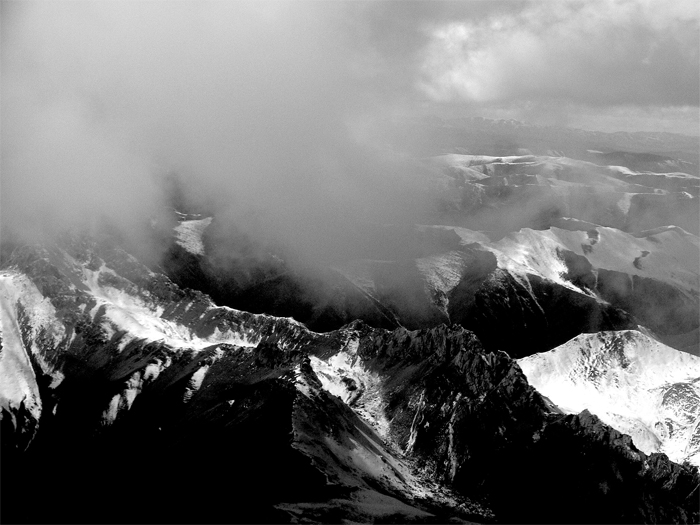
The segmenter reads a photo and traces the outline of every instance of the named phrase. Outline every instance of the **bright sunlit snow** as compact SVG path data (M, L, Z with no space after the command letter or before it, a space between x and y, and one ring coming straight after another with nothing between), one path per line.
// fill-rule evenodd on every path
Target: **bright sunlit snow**
M698 464L698 450L690 446L693 430L700 421L700 358L674 349L636 331L621 331L580 335L553 350L518 360L519 365L532 385L566 412L577 413L587 409L618 430L631 435L636 446L646 453L664 452L674 461L679 462L688 459Z
M223 333L217 328L212 336L207 338L201 338L194 335L190 329L178 323L161 318L162 308L148 303L144 300L130 293L113 287L100 284L100 273L114 274L111 269L104 265L98 271L85 270L85 281L97 302L92 312L93 316L102 305L106 307L105 319L119 329L127 331L132 338L140 338L150 341L160 341L173 348L190 348L196 350L200 350L219 343L224 343L240 346L255 346L258 341L250 341L245 335L228 331Z
M0 272L0 297L2 337L2 352L0 352L0 403L4 406L17 408L23 400L26 407L38 421L41 411L41 404L34 370L31 365L28 352L34 357L41 368L41 372L52 377L50 388L56 388L63 379L63 375L46 362L39 344L53 346L63 339L65 332L63 325L57 321L55 309L48 299L44 298L34 284L25 276L10 270ZM22 308L24 316L19 319L18 307ZM25 346L25 340L29 341L30 347ZM27 338L23 339L22 334L23 330Z
M2 316L2 353L0 353L0 403L5 407L18 408L22 402L36 420L41 416L41 401L34 371L30 363L21 335L21 329L15 313L15 306L20 296L21 284L13 280L13 276L3 272L0 276L0 304Z

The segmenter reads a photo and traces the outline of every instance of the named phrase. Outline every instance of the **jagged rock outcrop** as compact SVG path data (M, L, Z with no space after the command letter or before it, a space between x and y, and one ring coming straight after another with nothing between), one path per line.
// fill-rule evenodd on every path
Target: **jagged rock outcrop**
M694 467L672 464L659 468L660 454L646 455L635 447L630 438L601 423L599 419L585 411L579 415L565 416L530 386L517 364L505 354L485 352L471 333L456 327L414 332L399 331L361 338L358 352L368 367L386 378L385 402L391 437L398 445L417 457L420 464L434 476L448 483L457 490L484 501L504 522L684 522L698 519L698 504L691 492L700 480ZM593 503L572 517L571 511L583 495ZM633 492L644 494L642 503L634 503ZM671 496L668 491L670 479L678 483Z

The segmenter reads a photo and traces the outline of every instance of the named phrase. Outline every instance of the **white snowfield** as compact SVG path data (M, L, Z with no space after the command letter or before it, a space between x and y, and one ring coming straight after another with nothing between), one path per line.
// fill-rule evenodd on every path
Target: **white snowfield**
M700 467L700 358L671 348L637 331L629 330L580 335L555 349L517 360L531 385L568 413L578 413L586 409L617 430L631 436L636 446L645 453L662 452L675 462L687 460Z

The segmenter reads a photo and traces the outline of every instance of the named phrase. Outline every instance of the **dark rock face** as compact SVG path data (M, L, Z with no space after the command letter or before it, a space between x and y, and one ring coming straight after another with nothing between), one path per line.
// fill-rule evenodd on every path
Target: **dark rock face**
M292 412L296 391L283 377L286 371L283 363L274 368L256 367L256 373L235 380L236 371L256 365L254 358L245 359L233 350L210 374L200 396L194 396L187 405L182 402L183 392L196 363L186 359L171 366L166 373L142 391L130 410L111 427L102 429L94 413L91 422L90 411L97 403L86 403L85 394L99 396L97 385L72 384L74 393L61 398L61 408L66 410L47 420L46 427L27 453L18 458L16 468L3 468L3 475L13 482L5 484L3 518L11 522L113 522L118 523L285 522L285 514L272 508L279 501L312 500L327 497L331 493L322 474L311 467L307 458L291 447ZM33 504L39 497L42 505ZM235 398L233 405L225 401Z
M357 318L362 318L378 327L390 328L398 326L398 322L388 308L365 294L340 274L328 268L320 268L303 273L286 267L275 260L259 263L255 266L256 272L251 274L249 265L233 263L223 266L217 265L207 259L190 253L174 244L164 260L164 270L180 287L197 289L209 295L218 304L256 313L266 313L278 316L293 317L316 331L327 331L339 328Z
M698 520L697 499L691 494L697 483L697 475L692 468L671 463L661 454L646 456L633 446L630 438L601 423L599 419L585 411L578 415L569 415L548 425L522 466L532 470L532 484L525 489L532 497L544 493L551 497L544 509L545 517L543 521L557 522L563 519L585 523L606 521L620 523L654 522L658 523L691 522ZM596 508L606 508L610 520L601 520ZM563 470L575 469L580 475L569 479ZM657 505L661 498L669 502L665 505ZM572 508L578 509L575 516L570 513ZM577 505L581 501L587 501L586 506ZM670 483L676 488L669 492Z
M387 377L386 390L390 395L386 414L392 423L392 434L401 446L411 451L432 474L446 482L462 484L466 493L473 493L477 486L483 484L500 449L518 433L529 437L534 430L529 425L539 426L539 419L547 410L546 403L529 385L515 363L502 352L485 352L474 334L459 327L443 327L418 332L397 331L376 337L366 337L361 340L359 353L371 367L379 369Z
M526 283L504 270L498 269L478 280L469 275L453 291L450 298L450 316L453 321L475 332L489 350L503 349L514 358L522 357L553 348L581 333L630 328L635 325L631 316L615 306L603 304L594 298L545 280L535 275L526 275ZM574 279L587 281L587 274L577 273Z
M687 333L697 329L700 325L700 320L697 314L697 297L689 297L677 289L665 283L635 275L630 275L608 270L598 270L597 290L604 299L622 308L636 317L642 324L663 335L671 335Z

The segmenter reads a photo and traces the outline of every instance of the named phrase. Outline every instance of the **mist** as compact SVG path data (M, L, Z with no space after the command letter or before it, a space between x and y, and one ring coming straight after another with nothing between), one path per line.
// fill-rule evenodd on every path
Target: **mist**
M570 1L550 11L550 3L510 2L112 2L2 2L2 239L37 240L70 228L95 229L107 224L146 249L152 248L145 224L166 221L171 199L167 182L174 177L191 205L215 215L221 235L235 230L266 243L283 244L299 258L331 260L345 252L361 225L389 223L407 225L428 221L436 208L430 170L415 159L415 152L388 147L384 122L417 114L437 104L472 114L507 105L529 108L529 119L551 118L551 101L597 106L604 115L614 106L674 108L697 104L697 16L686 2L661 11L655 4L600 0L583 6ZM611 39L618 42L619 53L607 56L602 46ZM620 78L633 71L634 91ZM629 30L615 36L631 12ZM589 33L602 43L589 51ZM667 85L679 70L681 82ZM608 56L601 66L595 58ZM641 59L650 63L635 69Z
M434 26L430 44L425 51L423 89L435 99L498 100L564 101L595 106L621 104L680 106L697 105L700 98L699 75L700 36L697 4L691 1L680 0L670 5L652 1L626 0L596 0L588 2L534 2L517 12L494 15L482 20L458 20Z
M371 119L397 111L401 80L378 82L384 58L367 52L367 39L356 39L368 6L360 4L262 2L134 3L63 2L59 3L3 3L2 31L3 49L2 221L4 233L30 239L68 228L93 228L105 221L133 237L168 205L163 180L174 173L191 202L205 207L236 228L319 255L339 243L354 221L414 221L423 211L418 169L409 161L378 148L369 134Z

